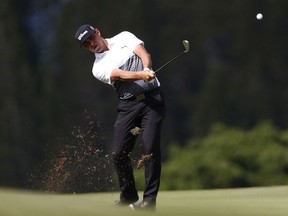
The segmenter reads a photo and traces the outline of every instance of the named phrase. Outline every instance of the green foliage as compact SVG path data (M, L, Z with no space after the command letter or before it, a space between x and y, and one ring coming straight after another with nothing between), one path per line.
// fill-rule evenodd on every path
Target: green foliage
M168 190L200 188L217 188L240 187L258 186L278 184L288 184L288 132L279 130L270 121L264 121L249 131L245 131L237 128L230 128L222 124L215 124L212 128L208 136L202 139L194 139L190 141L182 148L174 145L169 148L169 154L167 162L163 165L162 184L162 189Z

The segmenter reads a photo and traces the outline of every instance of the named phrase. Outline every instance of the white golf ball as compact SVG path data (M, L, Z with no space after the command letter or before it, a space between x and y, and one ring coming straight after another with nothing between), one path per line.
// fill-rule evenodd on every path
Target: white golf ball
M260 13L259 12L256 16L256 17L258 20L262 20L263 19L263 15Z

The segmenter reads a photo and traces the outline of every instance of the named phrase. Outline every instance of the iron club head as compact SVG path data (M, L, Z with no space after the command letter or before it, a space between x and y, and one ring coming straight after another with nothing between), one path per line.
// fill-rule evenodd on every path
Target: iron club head
M182 42L185 49L185 53L187 53L190 49L189 41L187 40L183 40L183 42Z

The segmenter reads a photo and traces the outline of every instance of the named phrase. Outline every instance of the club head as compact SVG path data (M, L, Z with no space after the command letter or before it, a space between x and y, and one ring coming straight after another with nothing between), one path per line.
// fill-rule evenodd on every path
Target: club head
M189 41L187 40L183 40L183 42L182 42L185 49L185 53L187 53L190 49Z

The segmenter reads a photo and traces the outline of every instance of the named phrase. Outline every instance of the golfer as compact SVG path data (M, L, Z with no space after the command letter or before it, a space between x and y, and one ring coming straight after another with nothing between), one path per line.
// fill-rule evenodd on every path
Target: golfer
M86 24L79 27L75 34L75 38L79 43L90 51L95 54L95 59L92 70L94 76L99 80L110 85L116 90L119 100L117 108L118 114L114 127L114 136L111 153L115 169L118 176L120 191L120 199L114 202L118 205L128 205L132 208L137 208L155 210L157 194L159 189L161 169L161 156L160 145L162 121L165 115L165 106L163 93L161 91L159 82L151 68L152 66L151 56L144 47L144 43L133 34L126 31L122 32L111 38L103 38L99 29ZM137 136L132 131L137 127L141 129L141 139L143 155L150 155L149 159L145 161L145 186L143 198L140 202L137 190L135 184L132 165L129 157L134 147Z

